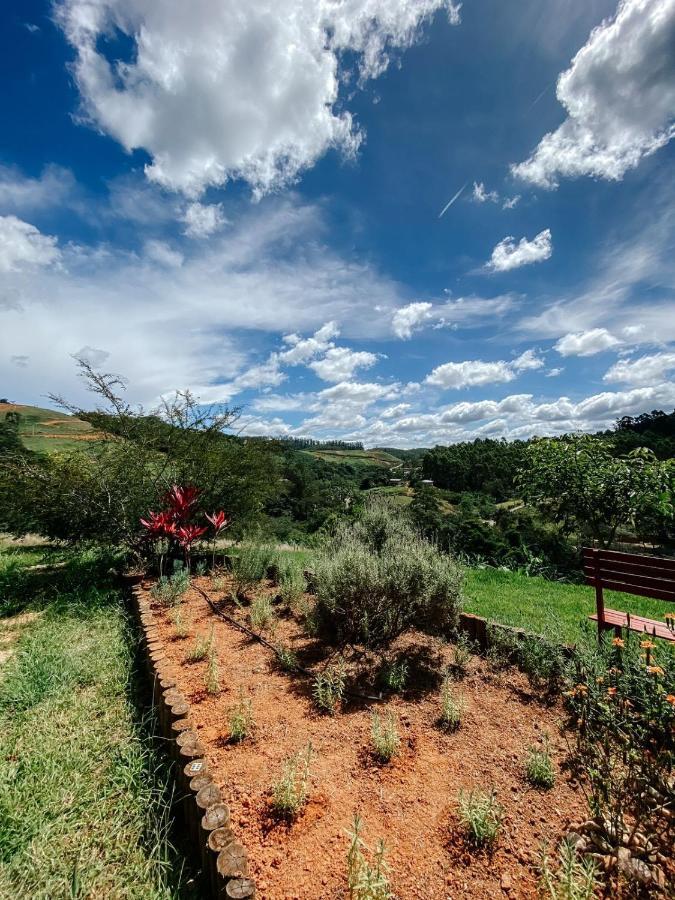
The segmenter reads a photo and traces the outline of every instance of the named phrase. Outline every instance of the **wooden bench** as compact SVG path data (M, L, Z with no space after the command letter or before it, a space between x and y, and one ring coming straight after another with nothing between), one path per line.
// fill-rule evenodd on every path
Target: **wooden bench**
M606 608L604 604L603 589L614 590L634 595L675 602L675 559L662 558L589 548L584 548L582 552L584 572L586 583L594 586L596 593L596 614L589 617L597 622L599 638L605 629L614 629L619 636L623 628L675 642L675 621L663 622Z

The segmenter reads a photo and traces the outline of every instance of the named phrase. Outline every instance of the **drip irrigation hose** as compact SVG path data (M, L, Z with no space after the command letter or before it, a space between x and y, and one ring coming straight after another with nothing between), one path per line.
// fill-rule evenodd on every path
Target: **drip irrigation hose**
M218 608L206 592L196 585L192 585L204 599L214 614L229 624L233 626L274 653L277 658L281 660L282 656L278 648L261 635L241 623ZM352 690L345 689L345 695L355 699L365 700L370 702L383 700L382 695L371 695ZM295 663L292 671L312 679L316 676L312 671Z

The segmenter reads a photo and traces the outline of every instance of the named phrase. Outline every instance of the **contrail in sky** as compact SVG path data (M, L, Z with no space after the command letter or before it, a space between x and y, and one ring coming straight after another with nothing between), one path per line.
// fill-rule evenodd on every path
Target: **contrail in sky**
M458 199L465 189L468 183L468 182L462 186L450 200L443 209L438 216L439 220L454 203Z

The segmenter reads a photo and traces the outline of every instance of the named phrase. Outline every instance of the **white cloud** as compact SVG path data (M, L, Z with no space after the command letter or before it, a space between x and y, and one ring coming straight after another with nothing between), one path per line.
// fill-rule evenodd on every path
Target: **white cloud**
M495 190L487 191L483 182L475 183L474 181L473 186L472 199L479 203L490 202L497 203L499 200L499 195Z
M145 245L145 254L148 258L161 265L173 268L178 268L183 264L184 258L180 252L170 247L167 243L157 240L148 240Z
M675 352L661 352L651 355L646 355L633 359L622 359L616 362L604 375L603 380L612 383L626 383L634 385L647 385L666 380L669 373L675 370Z
M310 338L302 338L296 334L288 334L283 337L284 343L290 348L277 354L278 358L287 365L305 364L319 354L328 350L334 346L331 339L339 337L340 331L336 322L330 321L322 326Z
M543 359L537 355L536 349L528 349L521 354L515 359L511 363L512 368L517 372L529 370L536 370L542 368L545 364Z
M103 366L108 359L110 355L108 351L89 346L83 346L73 354L76 358L84 360L95 368Z
M567 113L567 118L558 129L545 135L529 159L511 168L515 175L542 187L554 188L560 177L577 177L585 175L619 181L627 171L637 166L642 158L664 146L674 136L675 81L675 0L621 0L615 17L604 22L592 32L587 42L575 56L569 69L558 78L557 96Z
M514 371L508 363L503 361L487 362L476 360L469 360L460 362L451 362L435 367L425 380L427 384L445 389L458 389L473 386L479 386L492 383L507 382L513 380L515 376Z
M362 137L349 112L337 107L339 85L350 76L342 61L351 54L359 73L359 82L379 76L387 67L393 52L415 43L422 25L443 8L452 24L459 22L459 6L449 0L282 0L271 5L265 0L197 0L190 4L159 0L60 0L56 15L76 55L72 70L82 99L82 115L129 150L144 148L152 158L146 175L164 186L197 197L209 185L222 185L234 177L246 180L258 195L291 181L333 146L349 156L357 150ZM112 63L103 53L98 39L116 28L133 41L132 60Z
M310 363L309 366L323 381L338 382L350 380L358 369L372 367L377 361L377 354L365 351L354 351L345 347L336 347L328 350L323 358Z
M199 238L208 237L223 227L226 221L221 204L204 204L197 202L191 202L186 208L183 215L183 221L186 226L184 232L188 237Z
M546 377L557 377L561 375L564 371L564 367L553 367L546 373Z
M12 215L0 217L0 272L7 273L24 269L51 265L59 259L60 254L55 237L44 235L34 226Z
M411 338L414 330L420 325L433 317L431 312L433 304L429 302L413 302L395 311L392 320L392 327L395 333L399 338L404 339Z
M590 356L618 346L621 342L605 328L596 328L585 332L569 333L559 339L555 345L555 349L563 356Z
M14 167L0 166L0 211L24 214L51 207L67 205L77 191L75 180L70 171L56 165L46 166L39 178L27 177Z
M513 196L504 199L502 206L503 209L514 209L518 204L521 198L521 194L517 194Z
M428 302L414 302L395 310L392 319L392 329L401 340L409 338L426 324L431 324L435 328L455 328L462 325L467 326L483 319L499 317L512 310L517 303L517 298L510 293L490 298L479 297L474 295L447 300L443 303L435 304Z
M517 244L514 237L508 236L496 245L492 253L491 259L487 265L488 269L499 272L507 271L527 265L548 259L552 254L551 229L545 229L538 234L530 241L523 237Z

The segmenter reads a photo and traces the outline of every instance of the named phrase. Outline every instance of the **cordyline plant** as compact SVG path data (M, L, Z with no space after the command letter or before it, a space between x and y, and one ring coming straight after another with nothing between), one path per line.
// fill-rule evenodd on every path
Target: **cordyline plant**
M193 521L201 515L208 521L213 532L213 557L215 563L215 541L220 533L230 524L231 520L223 511L198 514L197 503L200 493L198 487L173 485L164 497L164 509L159 512L149 511L146 517L139 519L144 529L143 543L152 546L159 558L160 576L162 573L164 556L175 559L182 556L189 572L190 566L190 557L193 545L209 531L209 525L202 525Z

